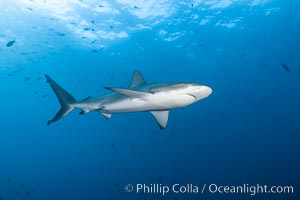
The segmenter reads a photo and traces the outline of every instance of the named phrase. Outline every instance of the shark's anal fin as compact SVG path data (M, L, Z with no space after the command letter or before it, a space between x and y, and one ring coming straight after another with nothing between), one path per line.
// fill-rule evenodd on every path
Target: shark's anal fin
M164 129L166 127L168 120L169 110L164 110L166 111L150 111L150 112L155 118L160 127L160 129Z
M111 118L112 114L108 113L106 113L99 111L107 120Z
M119 88L109 87L103 87L106 89L111 90L118 93L134 98L140 98L152 96L153 94L145 92L138 91L134 90Z
M129 87L130 88L137 86L142 85L146 83L142 75L139 71L134 71L134 73L133 73L131 81Z

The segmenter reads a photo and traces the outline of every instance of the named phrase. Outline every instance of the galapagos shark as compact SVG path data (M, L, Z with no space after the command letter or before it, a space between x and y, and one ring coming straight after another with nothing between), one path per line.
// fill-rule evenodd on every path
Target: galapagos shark
M111 118L112 114L130 112L149 112L154 116L161 130L166 127L168 121L169 111L171 109L181 108L187 106L207 97L212 93L212 89L207 86L194 83L156 83L150 84L146 83L142 75L139 71L134 71L131 81L128 88L104 87L104 88L114 92L108 95L100 97L89 97L78 101L70 94L58 84L49 76L45 75L47 80L55 94L61 106L60 110L57 113L48 123L48 125L59 120L75 109L80 109L80 114L84 114L93 111L99 112L107 119Z

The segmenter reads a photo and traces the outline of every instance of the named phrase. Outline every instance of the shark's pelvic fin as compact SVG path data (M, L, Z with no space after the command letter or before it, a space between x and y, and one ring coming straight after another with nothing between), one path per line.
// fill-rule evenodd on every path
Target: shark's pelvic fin
M142 75L139 71L135 70L132 76L132 77L129 87L130 88L145 84L146 84L146 83Z
M148 97L153 94L145 92L138 91L127 89L120 88L108 87L103 87L106 89L111 90L118 93L134 98L139 98Z
M74 108L71 104L76 102L76 101L74 97L72 96L65 90L59 85L50 77L47 75L45 75L47 81L50 85L57 97L61 105L61 107L60 109L54 117L53 119L49 120L47 124L49 125L53 122L57 121L65 116L73 110Z
M81 115L85 114L89 112L89 110L81 108L80 107L81 111L80 110L79 115Z
M150 112L155 118L160 127L160 129L164 129L166 127L168 120L169 110L164 110L166 111L150 111Z

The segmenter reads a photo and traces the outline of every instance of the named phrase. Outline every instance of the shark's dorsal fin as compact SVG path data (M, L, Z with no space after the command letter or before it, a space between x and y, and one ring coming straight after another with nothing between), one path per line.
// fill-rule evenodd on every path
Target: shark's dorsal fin
M134 73L133 73L131 81L129 87L130 88L137 86L142 85L146 83L142 75L139 71L134 71Z
M118 93L125 95L130 97L137 98L149 97L150 95L152 96L153 94L145 92L138 91L134 90L119 88L109 87L103 87L106 89L111 90Z
M169 110L164 110L166 111L150 111L150 112L155 118L160 127L160 129L164 129L166 127L168 120Z

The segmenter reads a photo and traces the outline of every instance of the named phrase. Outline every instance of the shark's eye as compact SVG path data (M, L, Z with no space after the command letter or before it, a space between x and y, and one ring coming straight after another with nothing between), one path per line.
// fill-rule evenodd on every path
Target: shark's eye
M162 89L158 88L150 88L150 93L155 93L160 91Z
M186 84L178 84L174 85L176 88L187 88L189 86Z

